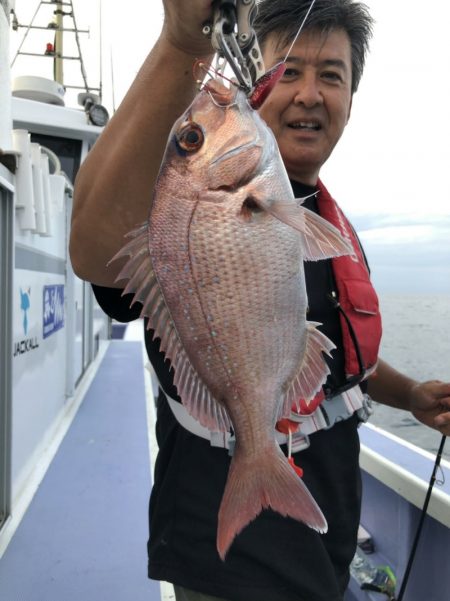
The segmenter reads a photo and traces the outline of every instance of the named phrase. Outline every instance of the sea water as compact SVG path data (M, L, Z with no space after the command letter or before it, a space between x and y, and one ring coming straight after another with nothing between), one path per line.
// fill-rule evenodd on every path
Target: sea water
M383 321L383 333L380 356L392 366L403 373L419 381L437 379L450 382L450 294L400 294L380 293L379 297ZM399 437L435 454L442 438L440 433L418 422L410 413L374 403L374 413L370 419L370 423L380 427ZM450 461L450 442L447 441L443 456Z

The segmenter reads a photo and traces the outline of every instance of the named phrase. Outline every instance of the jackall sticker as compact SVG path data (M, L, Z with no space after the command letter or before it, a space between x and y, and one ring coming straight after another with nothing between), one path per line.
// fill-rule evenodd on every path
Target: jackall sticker
M20 287L20 309L22 312L22 319L21 319L24 338L19 341L15 341L13 347L13 356L15 357L29 352L39 348L38 340L36 336L30 337L29 335L29 312L31 305L31 287L23 289Z

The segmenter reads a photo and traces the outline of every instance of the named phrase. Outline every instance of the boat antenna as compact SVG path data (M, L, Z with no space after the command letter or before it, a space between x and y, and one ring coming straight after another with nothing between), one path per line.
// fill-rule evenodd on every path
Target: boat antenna
M417 530L403 579L399 594L395 601L402 601L408 582L421 535L433 488L436 481L436 476L441 460L446 438L443 434L437 454L432 474L430 480L429 485Z
M114 74L114 70L113 53L112 44L110 47L110 61L111 77L112 97L112 102L113 112L114 114L116 110L115 97L115 89Z
M78 28L73 5L73 0L40 0L34 13L30 23L27 25L20 24L14 12L13 28L15 31L24 28L25 32L22 40L15 54L10 66L13 67L18 56L25 55L36 57L52 58L54 70L53 74L55 81L57 81L66 88L82 89L88 94L93 91L101 92L100 88L93 88L88 85L87 75L83 59L79 34L88 34L90 30L82 30ZM22 51L25 41L32 30L54 30L55 34L54 44L49 44L46 53L28 52ZM67 85L64 81L63 64L65 60L78 60L79 61L83 86L73 85ZM77 56L65 56L63 53L63 36L64 32L74 33L77 50ZM35 25L35 20L39 11L43 7L48 8L49 5L54 7L54 20L46 26ZM66 28L64 25L64 17L71 17L73 24L73 28Z
M102 0L99 0L99 62L100 60L99 69L99 101L101 104L102 100L103 76L103 48L102 33L103 35L102 26Z
M73 21L74 27L75 38L77 47L81 73L85 89L88 93L90 90L87 79L87 76L84 64L81 47L79 35L79 30L77 26L73 6L72 0L69 0L71 10L70 15Z
M11 69L13 67L16 60L19 55L24 44L28 34L32 28L33 26L34 21L36 17L40 7L40 4L38 4L37 8L29 24L26 29L26 31L13 59L10 65ZM17 20L17 16L15 14L15 21L14 28L16 32L20 26Z

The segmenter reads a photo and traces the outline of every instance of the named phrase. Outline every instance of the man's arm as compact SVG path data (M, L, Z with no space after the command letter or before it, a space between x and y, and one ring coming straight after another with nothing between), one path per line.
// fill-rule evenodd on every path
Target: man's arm
M120 261L107 267L107 263L124 244L124 235L147 219L155 183L170 130L174 122L191 102L197 90L191 69L197 58L211 59L211 45L201 32L203 22L210 17L211 0L165 0L165 19L161 35L147 58L123 101L79 170L75 185L70 244L70 254L75 273L83 279L105 286L113 286L120 267Z
M419 382L402 374L380 358L376 374L368 380L368 393L377 402L390 406L411 411L415 417L423 423L439 431L443 434L450 435L450 384L435 380Z

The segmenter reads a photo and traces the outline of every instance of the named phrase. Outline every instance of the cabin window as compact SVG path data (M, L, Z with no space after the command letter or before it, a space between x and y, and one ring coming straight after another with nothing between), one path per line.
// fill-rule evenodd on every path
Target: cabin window
M31 141L39 144L44 147L48 148L57 155L61 163L61 168L73 184L80 165L81 159L82 141L47 135L31 133Z

